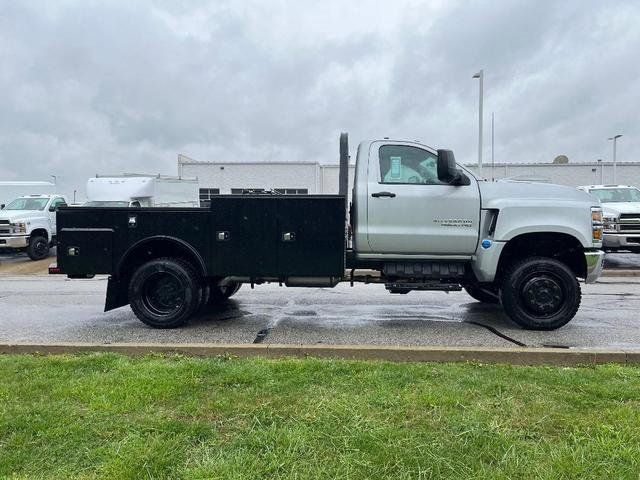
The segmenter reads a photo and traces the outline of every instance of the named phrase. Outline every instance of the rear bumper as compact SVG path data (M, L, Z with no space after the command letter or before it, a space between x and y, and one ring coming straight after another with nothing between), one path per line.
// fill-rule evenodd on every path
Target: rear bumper
M596 281L600 276L602 272L604 264L604 252L600 250L589 250L584 252L587 268L587 274L585 279L585 283L592 283Z
M10 248L14 249L19 248L24 248L28 246L29 236L25 235L16 235L12 236L0 236L0 248Z
M603 247L606 248L640 248L640 234L635 234L631 233L627 234L623 233L606 233L606 231L603 235Z

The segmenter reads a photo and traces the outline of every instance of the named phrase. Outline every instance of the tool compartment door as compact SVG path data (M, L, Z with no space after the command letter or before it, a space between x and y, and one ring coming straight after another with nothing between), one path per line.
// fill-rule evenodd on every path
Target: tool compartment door
M58 233L58 265L66 275L82 275L111 274L113 267L113 238L114 230L110 228L62 228Z
M279 197L277 213L278 221L278 266L282 275L291 276L344 276L345 240L345 198L341 196L326 196Z
M225 195L211 199L211 208L214 225L211 241L211 251L209 269L217 276L235 275L253 277L278 276L276 230L276 204L273 197L245 196Z

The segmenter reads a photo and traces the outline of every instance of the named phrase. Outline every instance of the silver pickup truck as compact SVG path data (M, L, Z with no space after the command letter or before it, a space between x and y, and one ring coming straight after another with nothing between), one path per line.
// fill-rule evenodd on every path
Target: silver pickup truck
M423 290L465 290L477 301L502 304L507 314L520 326L531 329L556 329L574 318L582 299L578 279L593 283L602 270L602 212L597 199L576 189L554 185L482 181L456 162L450 150L435 150L420 143L385 139L361 142L357 151L354 185L347 216L348 137L343 133L340 144L340 195L296 195L264 194L215 196L208 209L120 209L62 208L58 213L58 263L49 270L77 279L97 274L110 274L105 311L128 304L144 323L160 329L182 326L204 304L222 301L234 294L242 284L258 285L268 281L291 287L333 287L341 282L382 283L391 294L402 294Z

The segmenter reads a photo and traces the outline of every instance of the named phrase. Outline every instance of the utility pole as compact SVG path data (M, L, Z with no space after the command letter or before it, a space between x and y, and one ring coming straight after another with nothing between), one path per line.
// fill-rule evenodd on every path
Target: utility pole
M474 74L472 78L479 78L479 124L478 147L478 176L482 178L482 151L483 129L483 79L484 73L482 68L478 73Z
M618 138L622 137L622 134L617 134L612 137L607 139L613 141L613 184L617 184L616 177L616 143Z

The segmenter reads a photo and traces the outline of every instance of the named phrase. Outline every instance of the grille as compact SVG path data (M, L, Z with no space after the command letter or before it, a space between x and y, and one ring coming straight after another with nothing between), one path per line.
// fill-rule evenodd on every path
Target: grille
M626 214L621 214L620 217L620 221L623 222L636 223L640 223L640 213L630 213Z
M620 231L624 232L627 231L640 231L640 224L621 224L620 227Z
M11 230L9 229L4 229L0 228L0 234L10 234L11 232Z
M10 223L10 221L8 220L0 220L0 225L9 225Z

